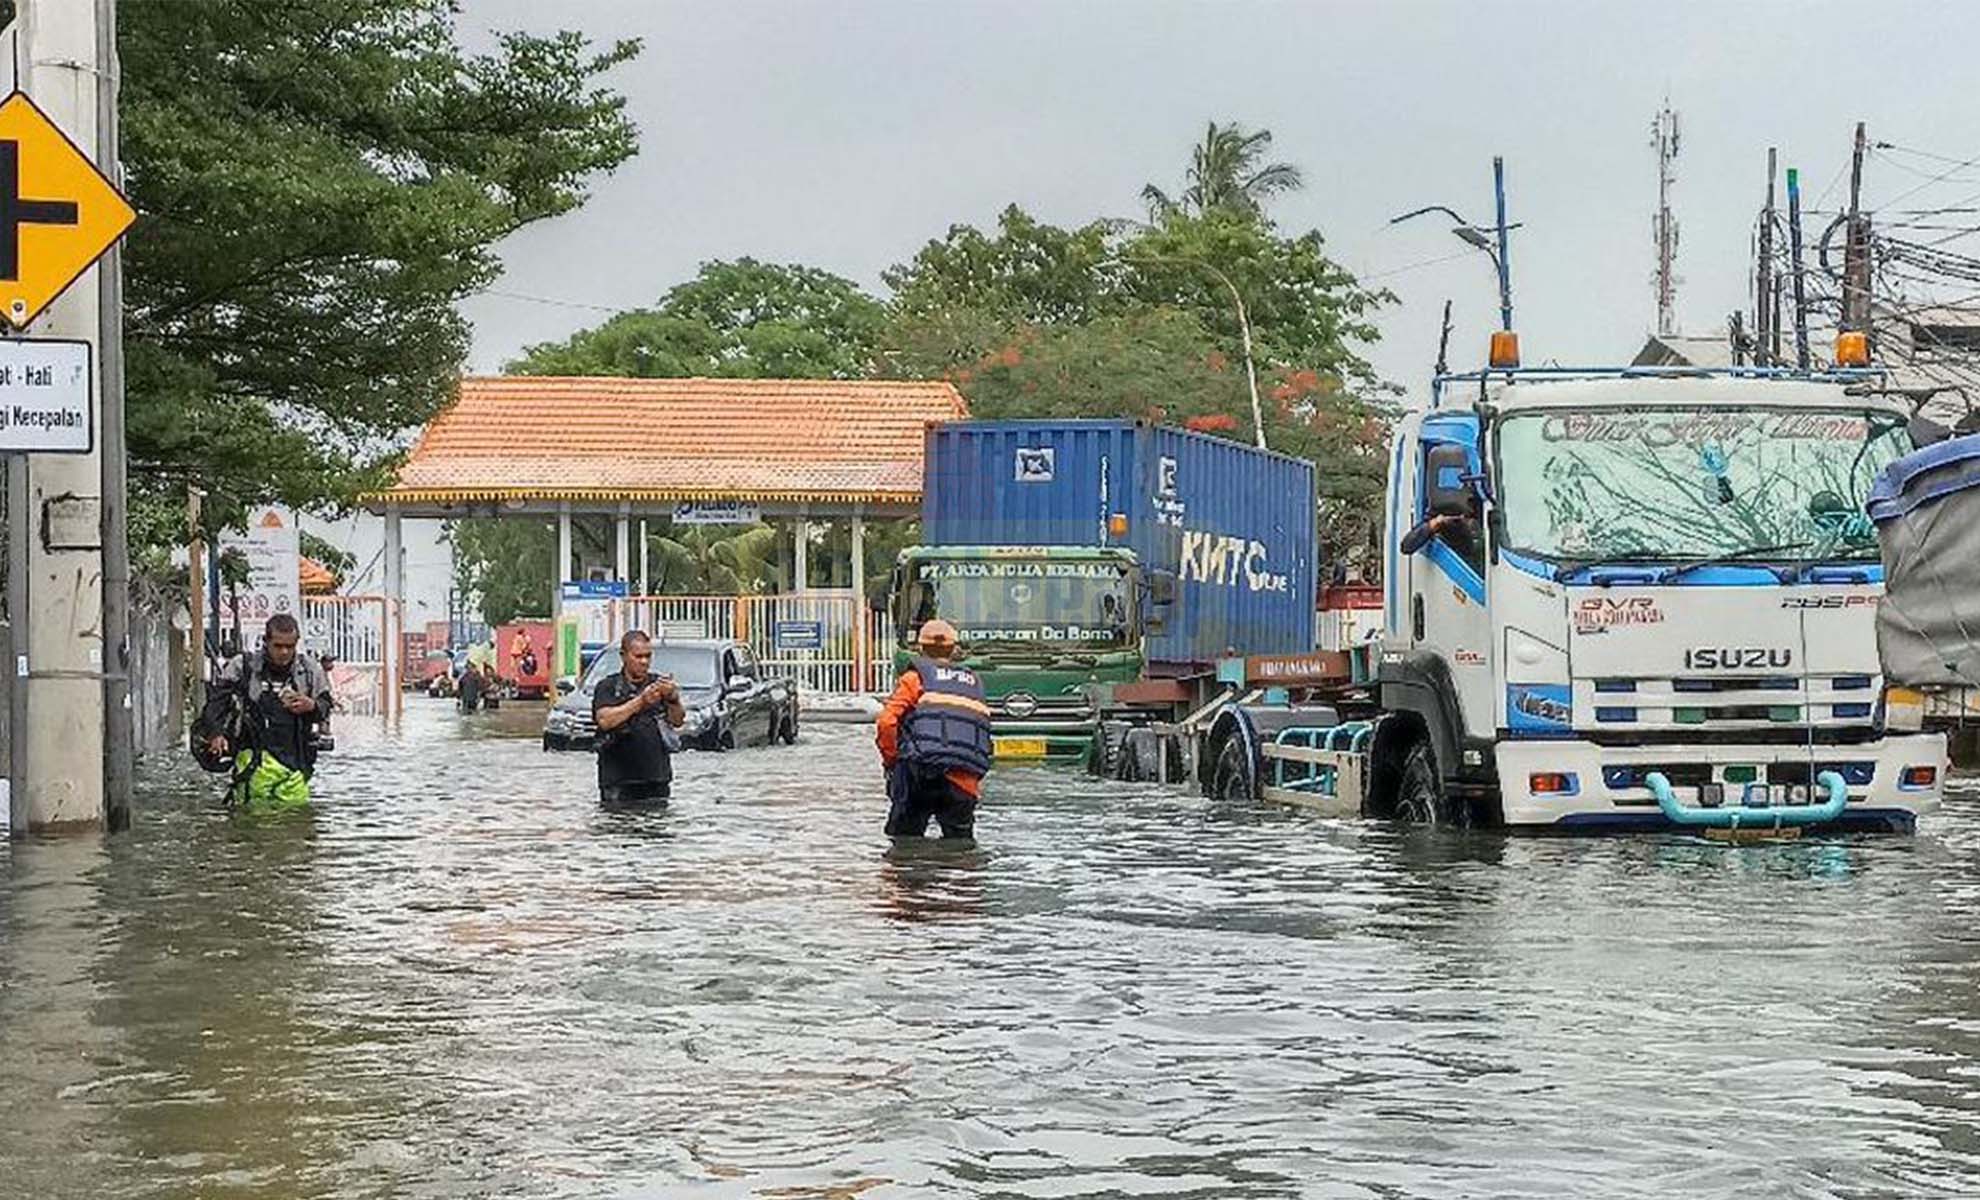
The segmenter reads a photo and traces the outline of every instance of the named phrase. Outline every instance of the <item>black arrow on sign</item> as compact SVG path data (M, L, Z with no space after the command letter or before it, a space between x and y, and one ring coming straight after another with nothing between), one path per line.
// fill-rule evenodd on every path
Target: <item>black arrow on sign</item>
M27 200L20 196L19 143L13 140L0 140L0 280L15 281L19 279L19 233L23 224L74 225L79 223L78 205L71 201Z

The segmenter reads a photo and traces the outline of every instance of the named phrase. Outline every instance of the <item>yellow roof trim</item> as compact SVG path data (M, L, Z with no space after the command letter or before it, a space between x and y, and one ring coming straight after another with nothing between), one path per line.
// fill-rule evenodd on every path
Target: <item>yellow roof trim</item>
M360 504L400 503L405 504L467 504L518 500L529 501L597 500L608 501L671 501L686 500L765 501L812 503L913 503L920 499L920 490L886 491L867 490L838 492L791 490L776 491L700 489L596 489L566 488L470 489L399 489L359 494Z

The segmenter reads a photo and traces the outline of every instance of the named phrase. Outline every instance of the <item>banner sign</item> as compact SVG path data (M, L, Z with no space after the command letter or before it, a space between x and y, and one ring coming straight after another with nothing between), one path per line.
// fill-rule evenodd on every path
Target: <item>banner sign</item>
M221 595L223 619L231 623L236 602L243 646L258 646L264 622L276 614L300 615L299 535L294 523L279 510L271 507L252 513L246 531L222 533L218 539L218 552L223 556L236 552L246 559L248 580L232 591L223 584Z

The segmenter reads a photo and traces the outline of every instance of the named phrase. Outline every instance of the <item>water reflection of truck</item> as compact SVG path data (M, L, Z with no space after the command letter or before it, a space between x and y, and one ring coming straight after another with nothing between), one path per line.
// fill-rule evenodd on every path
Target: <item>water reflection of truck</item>
M890 591L903 666L919 623L938 615L959 627L969 663L982 677L992 704L999 754L1011 757L1079 757L1093 747L1103 715L1147 720L1178 715L1214 692L1216 662L1231 654L1299 654L1313 648L1316 574L1314 469L1310 463L1200 434L1128 421L963 421L930 426L926 446L922 535L926 543L901 552Z
M1555 828L1706 826L1907 829L1938 802L1945 742L1895 718L1903 692L1887 692L1872 630L1885 573L1864 505L1878 471L1909 449L1906 408L1864 371L1788 378L1783 372L1503 370L1439 380L1431 409L1402 420L1395 441L1387 493L1385 638L1360 679L1237 696L1192 739L1199 780L1212 795L1273 799L1401 821Z

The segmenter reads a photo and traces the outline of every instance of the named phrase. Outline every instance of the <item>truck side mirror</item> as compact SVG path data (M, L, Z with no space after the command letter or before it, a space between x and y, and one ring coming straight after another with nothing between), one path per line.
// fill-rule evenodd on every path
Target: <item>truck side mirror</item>
M1431 516L1469 516L1473 511L1474 493L1471 486L1469 456L1464 446L1451 444L1440 444L1431 447L1426 454L1424 491L1427 510Z
M1907 433L1914 447L1923 448L1948 440L1953 435L1953 431L1942 424L1915 413L1907 423Z
M1151 605L1157 608L1171 606L1176 602L1178 579L1176 573L1164 570L1154 570L1149 573L1148 579Z

